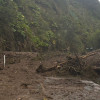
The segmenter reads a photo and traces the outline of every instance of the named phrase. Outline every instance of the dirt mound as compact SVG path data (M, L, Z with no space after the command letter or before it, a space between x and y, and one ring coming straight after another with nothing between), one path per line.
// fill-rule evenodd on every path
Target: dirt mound
M97 51L90 52L85 55L82 56L82 57L86 62L88 66L95 66L100 67L100 50L95 50Z

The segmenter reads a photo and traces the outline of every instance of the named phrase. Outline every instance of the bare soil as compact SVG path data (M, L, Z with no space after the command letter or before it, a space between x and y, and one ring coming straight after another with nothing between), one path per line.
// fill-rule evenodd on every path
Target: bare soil
M48 68L49 68L55 65L56 62L61 62L65 60L66 58L66 54L64 53L52 53L41 56L40 55L40 54L33 52L3 52L1 53L0 54L0 100L100 100L100 87L99 85L94 83L91 81L84 81L77 77L72 77L72 76L64 78L65 77L57 77L54 71L41 74L36 73L36 70L37 68L41 63ZM3 57L4 53L6 56L6 66L4 69L3 64Z

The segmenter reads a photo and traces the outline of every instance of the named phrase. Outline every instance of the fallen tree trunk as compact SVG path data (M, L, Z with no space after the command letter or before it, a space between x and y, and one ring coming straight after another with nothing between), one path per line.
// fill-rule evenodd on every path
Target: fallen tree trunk
M51 71L56 70L56 66L50 68L46 68L42 65L40 65L36 70L37 73L42 73Z
M36 70L37 73L43 73L52 71L57 70L63 70L68 71L72 74L76 74L74 73L79 74L80 74L80 72L84 66L85 62L84 64L84 60L83 62L82 59L78 56L73 56L75 57L69 56L65 57L68 58L66 60L60 63L58 63L54 66L50 68L47 68L45 67L41 64Z

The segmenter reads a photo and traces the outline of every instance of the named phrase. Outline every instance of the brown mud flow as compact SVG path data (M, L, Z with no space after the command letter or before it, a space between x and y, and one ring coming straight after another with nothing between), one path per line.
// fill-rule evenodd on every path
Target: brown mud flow
M66 74L65 78L61 77L59 77L56 75L62 74L63 70L61 66L60 70L57 66L58 65L67 60L66 59L67 54L59 53L50 55L48 54L44 56L37 53L27 52L4 52L0 54L0 69L1 67L0 74L0 100L100 100L100 87L99 85L94 83L91 81L82 81L81 78L77 77L72 77L76 75L70 75L72 74L67 71L63 71L67 73L67 74L64 73L65 76ZM55 66L57 67L57 69L52 71L50 70L43 73L38 73L37 74L36 69L42 64L46 70L50 69ZM86 61L88 60L88 64L92 64L89 62L90 61L95 58L99 58L98 55L100 55L99 51L94 51L98 53L90 56L83 57L85 60ZM3 68L3 57L4 53L6 56L6 66L7 67ZM99 66L96 66L96 60L94 60L93 64L90 66L94 65L93 66L94 69L94 66L99 67ZM68 64L67 67L63 65L65 69L69 68ZM75 67L75 65L71 65L69 66ZM97 59L98 61L100 60L98 59ZM75 60L71 61L73 62ZM74 59L73 57L71 58Z

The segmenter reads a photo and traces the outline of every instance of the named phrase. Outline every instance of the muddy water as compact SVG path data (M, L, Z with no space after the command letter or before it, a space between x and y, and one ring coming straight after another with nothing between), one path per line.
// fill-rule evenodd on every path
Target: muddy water
M72 79L68 78L70 79L62 78L46 77L44 83L44 93L47 98L51 100L100 100L100 85L97 84L91 81L80 80Z

